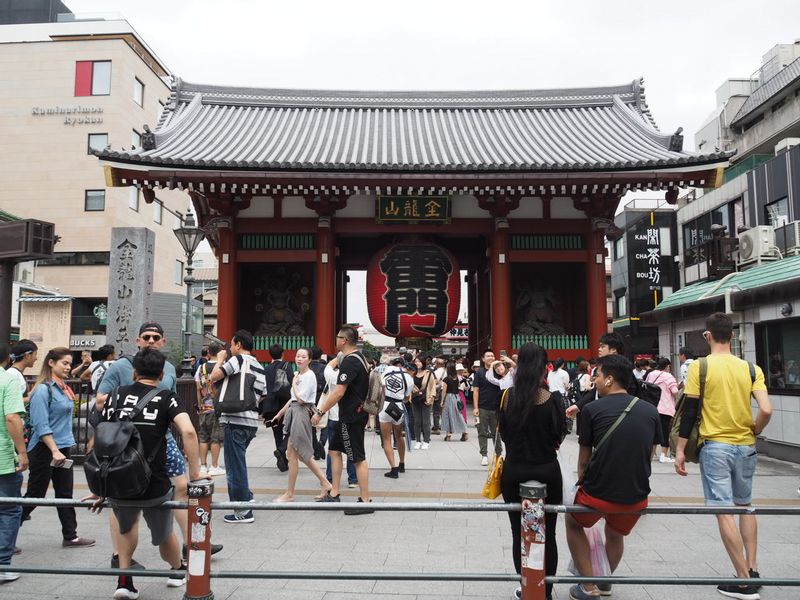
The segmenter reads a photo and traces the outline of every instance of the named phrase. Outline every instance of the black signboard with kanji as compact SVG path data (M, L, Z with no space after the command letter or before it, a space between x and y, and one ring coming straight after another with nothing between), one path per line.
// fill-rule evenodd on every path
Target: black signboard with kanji
M450 196L378 196L376 200L376 219L377 223L410 224L426 223L437 224L449 224L451 219Z

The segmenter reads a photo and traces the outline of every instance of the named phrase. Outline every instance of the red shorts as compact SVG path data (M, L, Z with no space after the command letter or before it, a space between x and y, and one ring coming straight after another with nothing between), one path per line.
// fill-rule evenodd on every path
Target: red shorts
M592 508L599 512L589 513L571 513L572 517L584 528L590 528L598 522L601 518L605 518L607 525L621 535L626 536L630 533L641 515L631 514L618 514L641 511L648 506L647 498L635 504L622 504L605 501L594 497L585 492L582 488L578 488L574 503Z

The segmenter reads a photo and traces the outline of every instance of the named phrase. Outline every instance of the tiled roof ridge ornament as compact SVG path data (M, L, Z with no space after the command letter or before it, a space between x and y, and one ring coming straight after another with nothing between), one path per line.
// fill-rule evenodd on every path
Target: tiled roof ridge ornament
M142 149L146 151L156 149L156 137L147 124L143 125L144 132L140 137L140 141Z
M683 152L683 143L684 137L682 134L683 128L679 127L674 134L670 137L669 150L675 152Z

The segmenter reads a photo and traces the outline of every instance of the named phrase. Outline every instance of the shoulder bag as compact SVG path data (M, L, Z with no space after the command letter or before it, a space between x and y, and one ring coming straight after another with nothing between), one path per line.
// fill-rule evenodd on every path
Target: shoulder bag
M503 466L504 460L502 455L495 453L491 462L488 475L481 494L488 499L496 499L501 493L501 483ZM503 411L508 393L508 389L503 391L500 404L499 412ZM495 435L493 448L497 448L499 433L499 423Z
M633 407L639 399L638 397L634 397L631 401L618 417L609 429L608 429L594 448L593 452L584 472L584 476L590 469L597 455L599 450L610 437L612 433L616 430L621 423L627 416ZM582 481L583 477L582 477L579 485Z

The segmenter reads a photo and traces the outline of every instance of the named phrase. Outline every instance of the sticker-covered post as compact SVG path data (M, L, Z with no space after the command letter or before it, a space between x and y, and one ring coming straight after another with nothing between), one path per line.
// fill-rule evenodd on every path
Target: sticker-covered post
M213 600L214 595L210 588L211 523L211 504L214 487L213 481L209 480L190 481L188 489L188 518L189 540L187 540L187 582L184 600Z
M545 512L546 485L536 481L528 481L520 485L521 509L521 582L522 600L545 600L546 596L545 577Z

